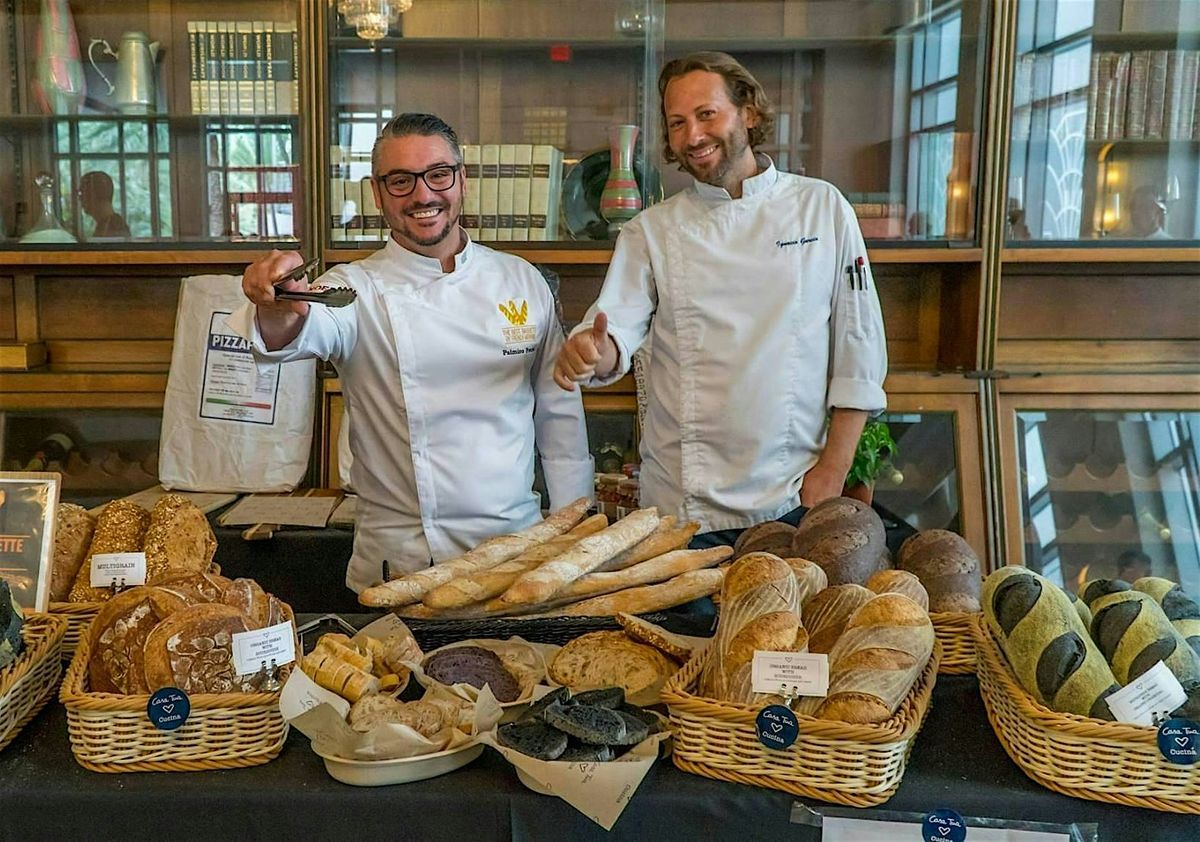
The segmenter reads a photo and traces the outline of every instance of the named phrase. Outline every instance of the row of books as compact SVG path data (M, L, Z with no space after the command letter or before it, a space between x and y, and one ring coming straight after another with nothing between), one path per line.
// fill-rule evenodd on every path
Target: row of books
M1087 139L1108 140L1131 138L1174 140L1200 140L1200 50L1163 50L1124 52L1101 52L1092 54L1088 96Z
M299 109L299 86L297 82L299 59L299 44L296 21L189 21L187 25L190 56L190 93L192 114L256 116L260 115L297 114Z
M540 241L557 239L563 160L562 151L551 145L513 144L466 145L462 147L468 187L460 223L473 239L483 241ZM332 241L383 241L389 232L375 200L371 185L369 152L356 152L344 146L332 146L330 150L331 174L330 180L331 236Z

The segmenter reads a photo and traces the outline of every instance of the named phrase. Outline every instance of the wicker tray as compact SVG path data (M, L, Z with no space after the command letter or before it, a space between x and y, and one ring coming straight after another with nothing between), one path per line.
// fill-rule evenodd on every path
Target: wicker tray
M935 643L932 657L894 717L878 725L858 725L797 715L800 733L796 742L786 750L767 749L757 740L754 723L761 706L739 705L693 695L706 657L693 658L664 687L661 700L668 705L674 738L673 756L675 765L685 771L712 778L782 790L791 794L858 807L876 806L888 800L899 786L913 742L928 712L941 654L939 643Z
M614 617L589 617L564 616L539 618L492 618L441 620L403 619L423 650L427 652L445 645L467 639L507 639L515 635L536 643L564 644L586 633L621 628ZM655 613L643 615L645 619L661 625L668 621L667 615Z
M972 630L974 619L979 613L957 612L938 612L930 614L936 636L942 647L942 658L939 668L939 674L950 675L958 675L973 674L976 669L975 645Z
M1074 797L1170 812L1200 814L1200 763L1189 766L1173 764L1163 758L1157 749L1156 728L1111 722L1052 711L1035 701L1015 680L981 615L972 625L978 659L977 670L981 694L990 721L1005 752L1031 779L1052 790Z
M88 691L89 638L85 635L76 648L58 697L66 708L72 750L78 763L89 770L103 772L158 771L202 771L260 765L278 756L289 730L279 711L279 693L196 694L189 697L191 712L185 724L173 732L156 729L147 718L148 695L123 695ZM290 608L285 608L286 617L294 619Z
M82 603L60 602L51 602L48 609L50 614L63 617L67 622L67 627L63 642L61 656L64 661L70 661L81 639L85 636L88 629L104 604L103 602L86 602Z
M61 646L67 626L66 620L46 614L34 614L27 617L21 631L24 647L20 656L12 663L0 671L0 750L7 746L19 732L52 698L62 672Z

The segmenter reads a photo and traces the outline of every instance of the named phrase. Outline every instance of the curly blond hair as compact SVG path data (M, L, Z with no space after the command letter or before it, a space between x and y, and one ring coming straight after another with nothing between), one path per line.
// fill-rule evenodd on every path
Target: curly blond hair
M663 67L658 80L660 103L661 131L664 160L671 164L679 160L670 147L664 99L665 90L671 81L692 71L704 71L719 74L724 78L727 94L736 108L748 107L758 118L757 125L748 129L749 143L752 149L764 143L774 130L775 111L761 84L743 65L727 53L716 51L699 51L671 61Z

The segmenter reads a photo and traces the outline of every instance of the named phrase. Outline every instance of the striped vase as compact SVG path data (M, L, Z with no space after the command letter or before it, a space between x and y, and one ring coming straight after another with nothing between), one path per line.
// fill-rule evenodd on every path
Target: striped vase
M609 129L610 151L610 169L600 200L600 213L608 223L609 237L615 237L624 223L633 218L642 208L642 200L633 169L634 148L639 132L639 127L634 125L615 125Z

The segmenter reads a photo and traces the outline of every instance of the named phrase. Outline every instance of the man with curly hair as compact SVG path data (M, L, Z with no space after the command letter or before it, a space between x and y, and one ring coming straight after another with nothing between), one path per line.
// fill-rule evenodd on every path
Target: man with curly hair
M691 187L640 214L622 228L600 297L559 354L554 377L563 389L610 384L625 374L637 349L648 348L647 402L642 439L641 502L701 523L700 544L731 543L746 526L778 518L795 524L806 508L840 494L866 419L887 405L882 385L887 366L882 317L860 229L851 206L830 183L778 171L769 157L753 150L773 139L774 112L760 83L729 54L702 51L666 64L659 78L665 159L694 177Z

